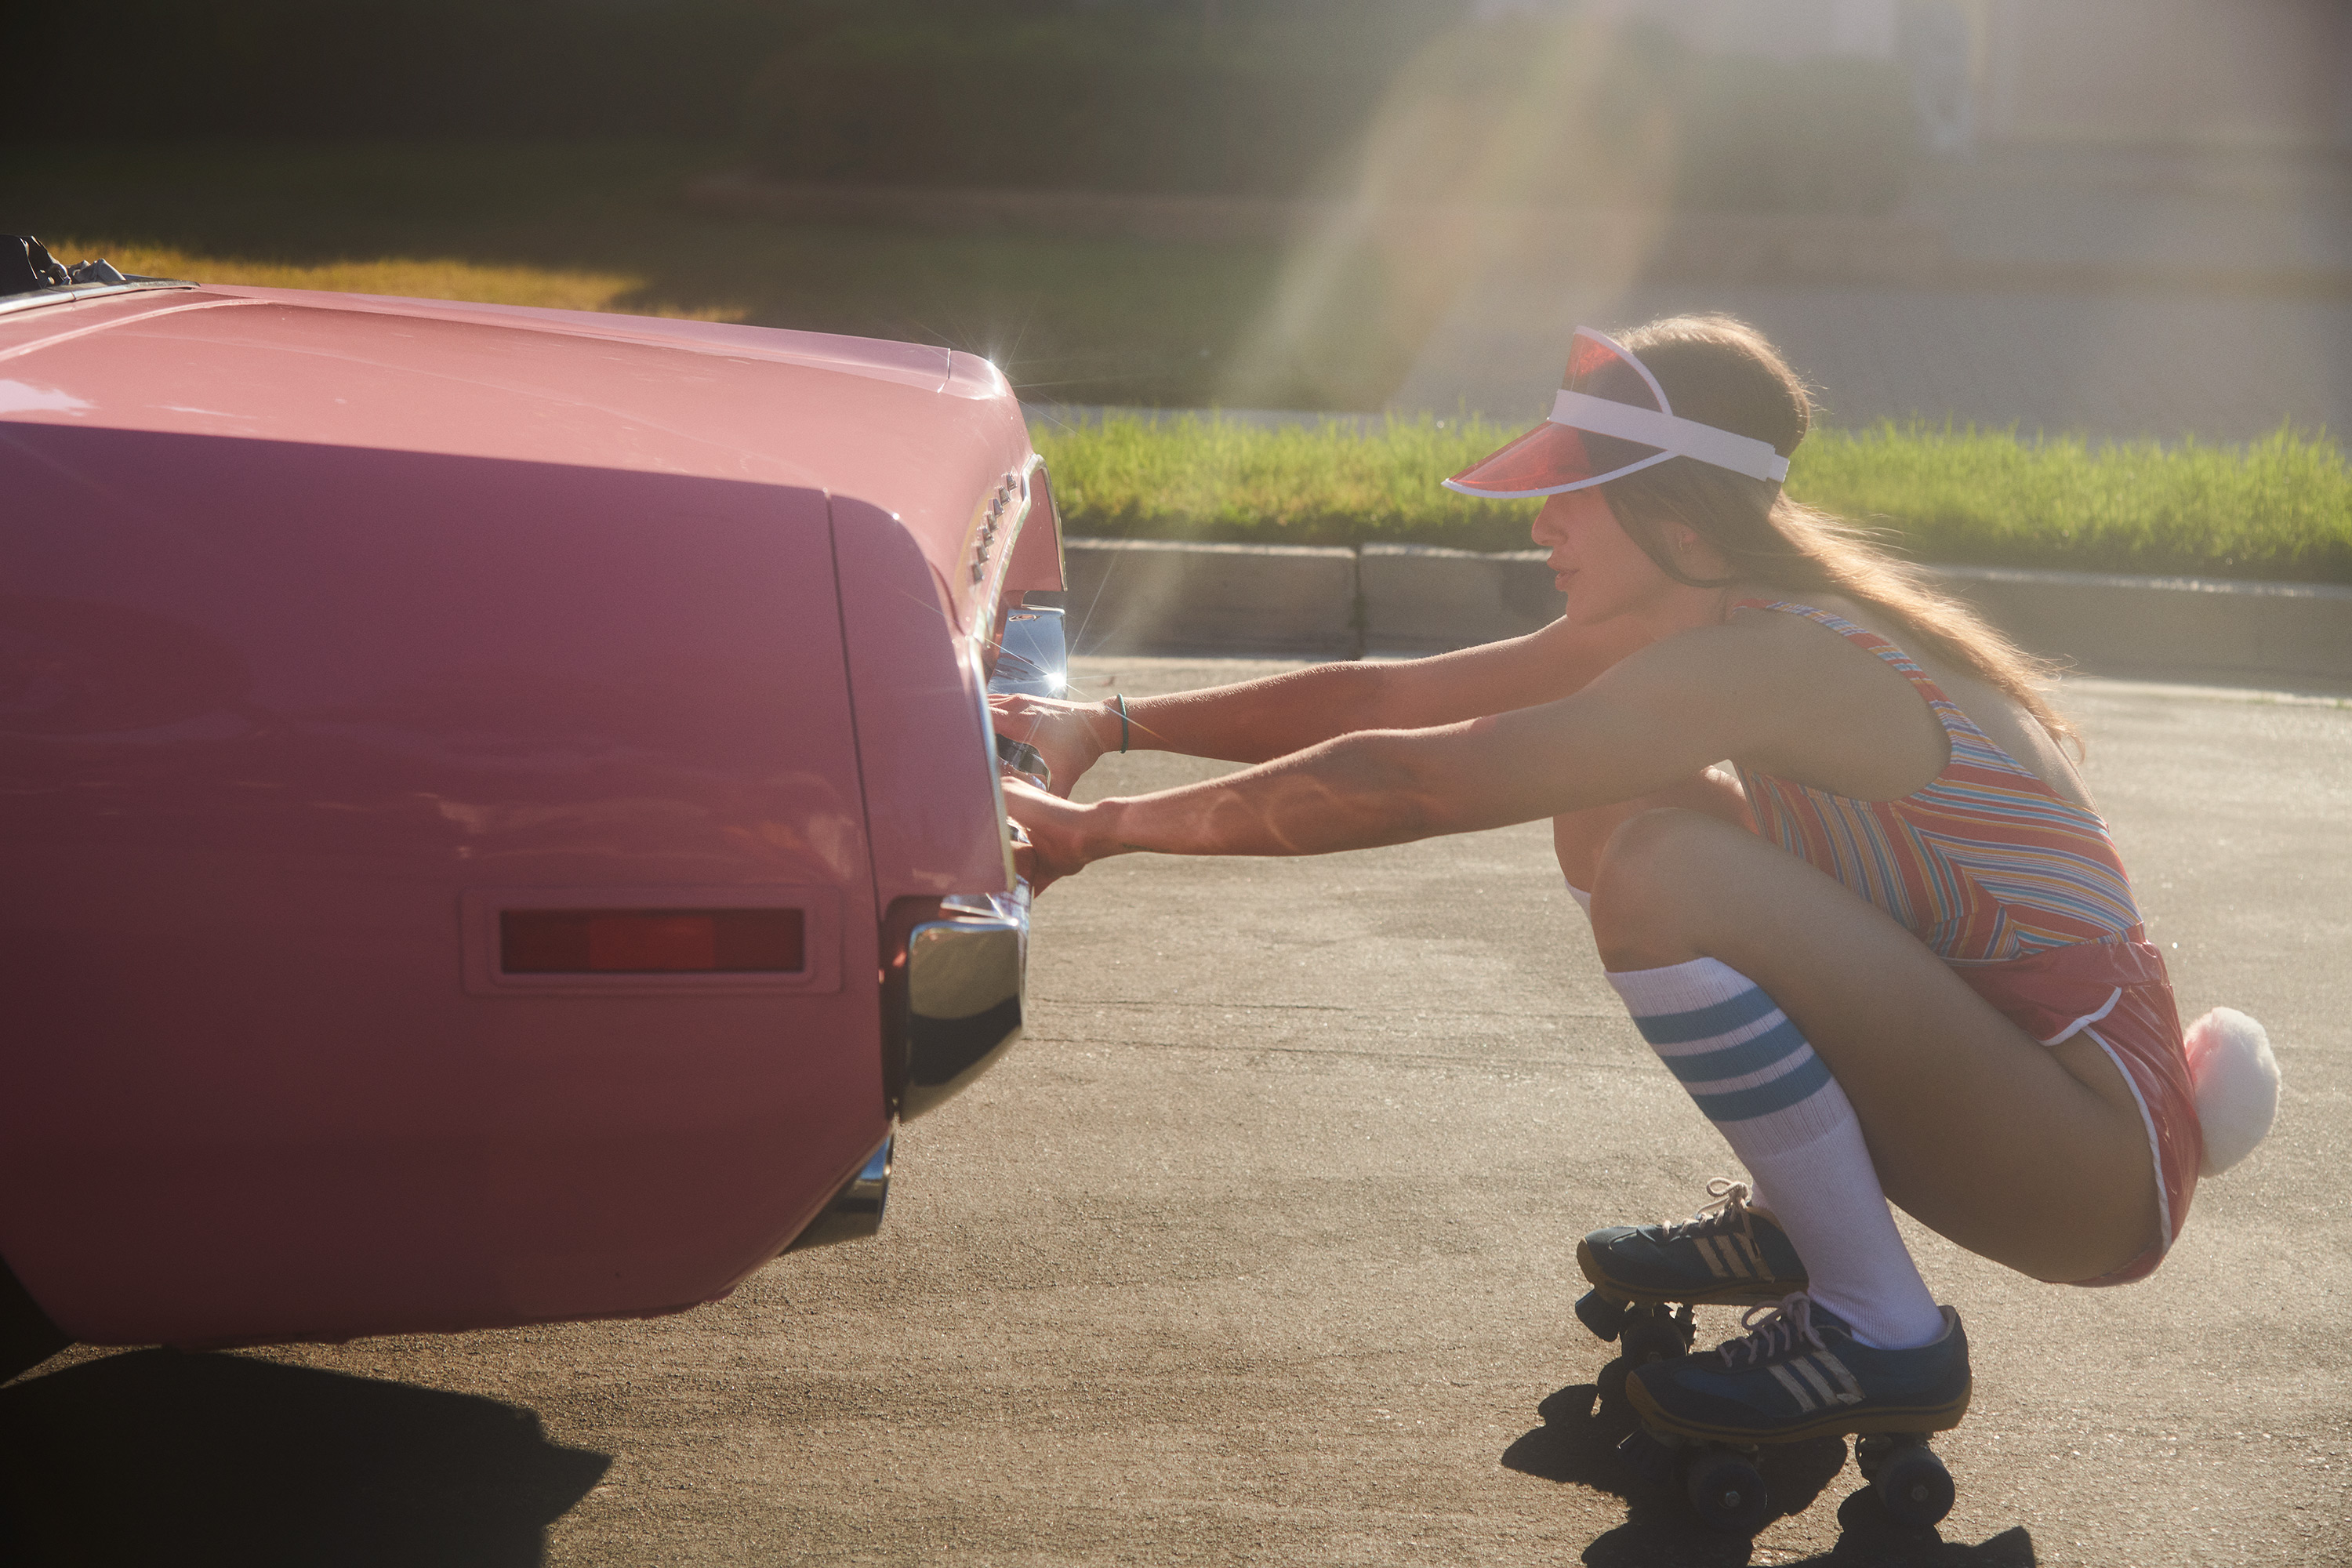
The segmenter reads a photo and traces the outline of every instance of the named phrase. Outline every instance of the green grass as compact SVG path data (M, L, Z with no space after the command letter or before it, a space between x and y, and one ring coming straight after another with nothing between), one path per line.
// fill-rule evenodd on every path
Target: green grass
M2091 445L2073 439L2024 440L2005 432L1888 427L1818 433L1801 447L1789 481L1792 496L1885 531L1889 544L1922 561L2352 584L2352 468L2334 440L2284 432L2245 446ZM1517 433L1488 422L1390 419L1361 435L1347 421L1264 429L1221 418L1189 416L1158 419L1118 416L1098 425L1033 432L1053 471L1056 500L1072 534L1317 544L1408 542L1486 551L1525 548L1535 503L1475 501L1437 483Z
M2246 445L2135 443L2095 445L2077 438L2020 439L2007 433L1885 428L1826 434L1801 446L1790 477L1792 493L1845 516L1897 526L1906 547L1922 559L1951 563L2352 584L2352 466L2335 439L2284 430Z
M1268 303L1281 296L1288 258L1276 244L1191 245L783 222L698 211L682 195L694 174L741 163L740 151L720 143L610 142L0 145L0 232L35 232L66 260L104 255L126 270L258 285L342 289L722 320L938 343L992 357L1030 399L1155 405L1379 406L1410 364L1411 348L1362 323L1389 319L1377 265L1362 255L1344 258L1306 317L1267 330Z

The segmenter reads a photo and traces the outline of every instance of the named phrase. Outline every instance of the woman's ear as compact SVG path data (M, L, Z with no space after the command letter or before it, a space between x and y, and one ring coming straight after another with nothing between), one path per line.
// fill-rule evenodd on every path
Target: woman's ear
M1676 567L1687 576L1703 580L1720 579L1729 574L1729 564L1720 551L1686 522L1670 520L1663 525L1662 532L1666 548Z

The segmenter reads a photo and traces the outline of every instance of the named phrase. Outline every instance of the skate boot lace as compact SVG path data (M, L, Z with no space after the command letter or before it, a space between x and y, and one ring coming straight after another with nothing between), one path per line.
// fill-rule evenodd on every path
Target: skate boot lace
M1810 1321L1810 1298L1802 1291L1792 1293L1776 1302L1766 1302L1747 1310L1739 1322L1745 1337L1724 1341L1714 1352L1727 1370L1742 1363L1734 1361L1736 1352L1746 1351L1745 1364L1752 1368L1792 1354L1801 1342L1825 1351L1826 1344Z
M1752 1244L1754 1236L1748 1202L1753 1191L1748 1183L1724 1178L1717 1178L1709 1181L1706 1191L1713 1201L1686 1219L1667 1222L1663 1228L1663 1240L1672 1241L1686 1237L1712 1236L1727 1230L1736 1224Z

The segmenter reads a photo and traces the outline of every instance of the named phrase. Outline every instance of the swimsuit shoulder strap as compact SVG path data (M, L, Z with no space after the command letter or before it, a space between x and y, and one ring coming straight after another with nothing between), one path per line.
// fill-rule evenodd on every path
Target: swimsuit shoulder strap
M1794 602L1750 597L1738 601L1730 607L1785 613L1803 616L1832 630L1903 674L1948 726L1956 722L1974 732L1977 728L1911 657L1885 637L1829 612Z
M1906 677L1928 706L1952 742L1955 762L1965 756L1978 764L2032 781L2032 787L2054 801L2064 801L2051 785L2017 760L1977 724L1909 655L1885 637L1827 611L1790 601L1748 598L1738 601L1730 607L1787 613L1813 620L1868 651Z

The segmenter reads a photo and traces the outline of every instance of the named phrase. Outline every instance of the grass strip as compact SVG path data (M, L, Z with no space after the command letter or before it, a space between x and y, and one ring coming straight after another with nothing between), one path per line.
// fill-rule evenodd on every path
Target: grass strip
M1290 260L1275 243L1191 244L759 218L702 210L681 198L694 177L740 161L740 149L715 142L10 142L0 139L0 232L34 232L66 261L103 255L123 269L219 283L329 289L705 319L943 344L993 359L1027 397L1085 403L1338 408L1380 406L1405 374L1412 342L1366 325L1396 316L1381 268L1360 247L1329 268L1313 301L1267 325Z
M616 310L635 302L647 281L637 274L517 265L487 265L449 258L378 258L304 264L198 253L176 247L68 234L51 246L53 255L103 257L125 273L262 288L321 290L596 311ZM648 301L642 312L732 321L742 311L714 306L688 310Z
M2074 438L2024 439L2009 431L1890 426L1817 432L1798 450L1788 486L1793 497L1883 530L1890 545L1924 562L2352 584L2352 468L2333 438L2283 430L2248 445L2095 444ZM1536 502L1472 500L1437 483L1519 432L1487 421L1393 417L1364 426L1343 419L1267 426L1213 415L1112 416L1094 424L1037 428L1032 435L1052 468L1055 496L1070 534L1295 544L1423 543L1487 552L1525 548Z

